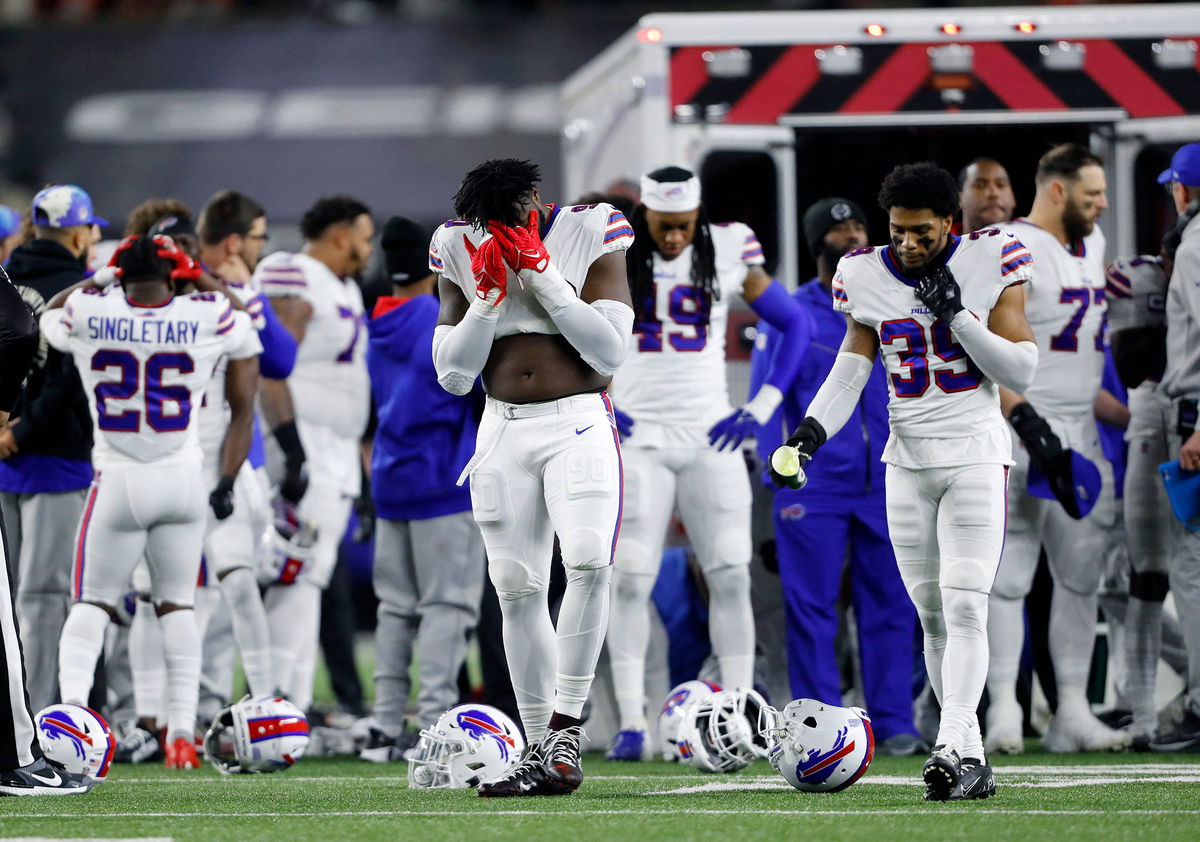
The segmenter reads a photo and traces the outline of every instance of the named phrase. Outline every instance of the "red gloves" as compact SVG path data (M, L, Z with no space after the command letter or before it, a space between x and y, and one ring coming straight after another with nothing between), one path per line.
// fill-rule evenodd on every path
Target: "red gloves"
M540 237L539 230L539 213L531 209L527 226L513 228L497 222L490 222L489 227L494 240L498 242L504 261L516 272L527 269L540 273L544 272L549 265L550 257Z
M202 275L202 268L197 262L181 250L173 239L165 235L154 235L153 240L158 247L157 256L173 262L174 266L170 274L170 279L177 283L198 281Z
M475 247L464 233L463 240L471 260L472 271L476 284L476 296L482 303L495 306L507 295L507 271L498 242L495 237L482 243L480 247Z

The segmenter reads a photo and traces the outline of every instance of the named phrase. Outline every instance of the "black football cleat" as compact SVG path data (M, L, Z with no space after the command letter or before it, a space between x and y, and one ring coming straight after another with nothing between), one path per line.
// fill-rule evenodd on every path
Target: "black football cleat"
M552 794L570 794L580 786L584 778L580 753L580 744L583 734L581 726L572 726L559 730L548 731L540 747L543 758L543 773L546 781L555 790Z
M978 758L963 758L961 762L959 780L947 800L953 801L962 800L985 799L996 794L996 787L994 775L991 767Z
M543 760L539 745L530 746L524 759L503 776L479 785L477 790L479 797L520 797L558 794L546 779L543 766Z
M67 771L59 765L50 762L43 758L39 758L29 765L0 772L0 796L38 796L75 795L88 793L94 785L94 780L90 777Z
M937 745L923 767L923 778L926 785L924 799L928 801L947 801L958 784L961 773L961 763L958 752L943 745Z

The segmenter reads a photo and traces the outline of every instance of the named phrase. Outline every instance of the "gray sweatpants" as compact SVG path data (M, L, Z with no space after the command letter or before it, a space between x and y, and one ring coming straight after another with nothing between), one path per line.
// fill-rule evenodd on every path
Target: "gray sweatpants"
M1200 532L1187 529L1176 519L1172 524L1175 550L1170 556L1170 588L1175 604L1188 653L1188 667L1186 679L1186 687L1190 707L1193 713L1200 715ZM1170 438L1170 457L1178 460L1182 442L1177 432L1172 431Z
M376 690L375 717L384 731L395 736L404 728L406 706L410 691L409 668L415 654L419 684L418 727L430 727L441 714L458 702L457 678L466 653L466 636L478 623L486 561L482 537L470 511L428 519L403 521L379 519L376 526L373 583L379 603L376 636Z
M26 686L31 706L35 712L58 701L58 650L61 631L72 601L71 576L75 539L87 489L81 489L58 493L18 494L0 491L0 503L8 536L10 556L16 561L16 608L20 624L27 676Z

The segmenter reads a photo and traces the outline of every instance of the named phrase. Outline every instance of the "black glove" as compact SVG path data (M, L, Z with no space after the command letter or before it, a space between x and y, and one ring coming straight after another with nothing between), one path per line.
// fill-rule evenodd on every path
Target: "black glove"
M222 476L219 480L215 489L210 493L209 504L217 520L223 520L229 517L234 511L233 491L235 480L234 478Z
M306 457L294 420L279 425L274 429L273 434L285 457L285 474L280 486L280 496L293 505L299 504L307 489L308 481L305 464Z
M768 461L768 472L774 484L779 487L799 488L803 486L803 465L811 460L813 453L827 440L827 435L822 425L811 416L804 419L782 447L792 447L798 451L800 472L793 475L778 474L775 467L775 453ZM776 448L777 452L782 448Z
M919 280L916 290L917 295L924 305L939 319L948 324L964 308L961 299L961 290L950 269L944 263Z
M1062 447L1061 441L1046 422L1028 402L1022 402L1012 409L1010 420L1012 425L1029 453L1031 462L1049 478L1059 475L1065 470L1069 470L1069 452Z

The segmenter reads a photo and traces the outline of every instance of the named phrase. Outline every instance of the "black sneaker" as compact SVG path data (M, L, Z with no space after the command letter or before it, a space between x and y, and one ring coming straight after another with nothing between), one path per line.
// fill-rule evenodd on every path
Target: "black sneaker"
M94 780L90 777L70 772L41 758L26 766L0 773L0 796L78 795L88 792L94 784Z
M1200 717L1189 709L1177 726L1170 731L1157 735L1150 741L1149 745L1152 750L1160 752L1200 752Z
M112 762L133 764L145 762L162 760L165 756L158 735L139 725L135 725L123 732L118 739Z
M544 775L549 785L556 791L552 794L569 794L577 789L583 781L583 773L580 752L580 742L583 735L582 726L572 726L559 730L548 731L541 745L541 752L544 758Z
M959 782L961 762L957 751L948 748L944 745L937 745L923 767L923 778L926 785L924 799L928 801L947 801Z
M361 760L378 763L398 762L408 759L408 755L415 746L419 740L419 733L411 729L405 729L399 736L391 737L378 728L373 727L369 729L367 745L358 753Z
M528 748L525 758L502 777L482 783L476 788L480 797L513 797L547 795L557 794L551 787L545 776L543 765L543 758L540 752L541 745L533 745Z
M977 758L963 758L961 762L959 780L947 800L962 800L985 799L996 794L996 786L992 768L981 760Z

